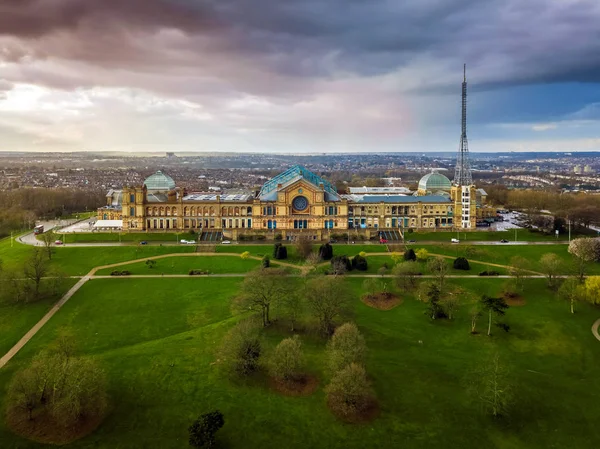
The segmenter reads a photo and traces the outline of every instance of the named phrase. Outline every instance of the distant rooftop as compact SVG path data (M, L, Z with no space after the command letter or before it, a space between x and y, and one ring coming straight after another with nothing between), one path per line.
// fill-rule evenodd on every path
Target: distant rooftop
M416 203L420 202L425 203L451 203L450 198L438 195L426 195L418 197L401 195L364 195L350 194L341 196L355 203L381 203L379 202L388 203Z
M403 187L370 187L364 186L362 187L348 187L349 192L352 194L410 194L411 192L409 188Z

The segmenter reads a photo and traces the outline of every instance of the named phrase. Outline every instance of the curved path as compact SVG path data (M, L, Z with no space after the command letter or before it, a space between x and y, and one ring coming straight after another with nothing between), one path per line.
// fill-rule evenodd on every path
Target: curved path
M600 319L599 319L595 321L591 329L593 334L596 339L600 341L600 335L598 330L600 326Z
M8 352L0 358L0 369L4 367L19 351L60 309L89 279L142 278L162 278L169 277L174 278L209 277L243 277L246 273L236 274L230 273L193 276L182 274L138 275L122 276L99 276L94 274L101 269L113 268L134 263L143 262L149 259L153 260L174 257L240 257L239 253L172 253L116 263L94 267L73 286ZM303 266L277 260L270 263L299 270L302 275L308 273L313 267L307 265ZM600 323L600 318L592 325L592 334L600 341L598 330ZM447 278L480 278L479 276L469 275L448 275ZM348 277L382 277L377 274L355 274ZM474 263L483 263L494 267L511 268L505 265L493 264L473 260ZM532 275L523 277L530 278L539 278L544 276L534 271L528 270ZM367 256L390 256L389 252L383 253L368 253ZM493 278L508 278L513 277L508 275L500 275ZM260 261L261 257L253 256L247 258ZM452 256L444 255L439 256L452 259ZM431 275L425 275L420 278L435 277ZM385 275L386 278L392 275ZM436 256L437 254L430 254Z

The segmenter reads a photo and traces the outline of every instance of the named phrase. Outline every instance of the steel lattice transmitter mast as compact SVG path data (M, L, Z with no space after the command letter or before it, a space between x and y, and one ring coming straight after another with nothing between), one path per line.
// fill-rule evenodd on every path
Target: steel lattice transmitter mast
M468 142L466 130L467 126L467 94L466 63L463 68L462 99L461 133L459 150L458 151L453 184L452 195L455 204L454 213L454 227L466 229L476 227L476 208L475 189L473 185L472 176L469 158Z

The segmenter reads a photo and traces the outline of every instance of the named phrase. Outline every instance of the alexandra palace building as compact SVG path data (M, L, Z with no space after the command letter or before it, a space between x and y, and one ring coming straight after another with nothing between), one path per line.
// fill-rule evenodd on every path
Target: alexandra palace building
M217 193L213 192L188 192L177 186L172 178L159 171L146 179L142 186L111 190L107 196L107 205L98 210L98 221L116 223L123 231L140 232L197 232L203 240L281 239L293 240L299 237L322 240L338 235L355 236L368 239L383 236L393 239L402 238L405 230L475 230L477 221L495 216L495 210L485 206L485 191L474 186L454 186L447 177L435 171L424 176L419 182L417 192L411 192L404 188L384 187L349 188L349 194L339 194L331 183L303 167L296 165L265 183L258 192Z

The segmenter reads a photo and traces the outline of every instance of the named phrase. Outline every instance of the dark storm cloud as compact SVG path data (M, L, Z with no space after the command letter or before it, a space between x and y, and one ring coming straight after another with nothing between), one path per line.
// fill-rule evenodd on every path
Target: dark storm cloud
M342 72L363 76L379 75L410 67L417 67L425 60L439 63L440 68L460 70L461 61L467 61L481 88L541 82L579 81L600 82L600 6L596 0L416 0L412 2L385 0L255 0L3 0L0 4L0 34L16 38L19 44L0 46L0 55L4 60L50 58L88 62L101 67L169 73L212 64L218 76L235 78L239 67L252 65L276 76L299 78L329 78ZM422 73L429 89L443 89L456 81L435 73ZM160 36L161 30L179 30L184 37Z

